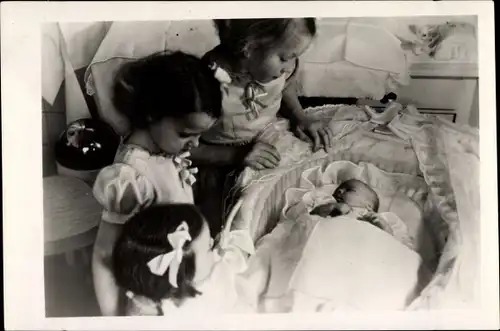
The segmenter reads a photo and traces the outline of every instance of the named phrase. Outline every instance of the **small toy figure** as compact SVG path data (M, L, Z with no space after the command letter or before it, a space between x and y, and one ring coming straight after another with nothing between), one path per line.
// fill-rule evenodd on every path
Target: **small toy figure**
M404 50L411 50L416 55L426 54L433 58L440 47L442 42L451 35L459 33L472 34L476 33L473 25L465 22L447 22L443 24L428 24L419 26L411 23L408 27L415 38L414 40L408 40L401 37L397 38L401 41L401 45Z

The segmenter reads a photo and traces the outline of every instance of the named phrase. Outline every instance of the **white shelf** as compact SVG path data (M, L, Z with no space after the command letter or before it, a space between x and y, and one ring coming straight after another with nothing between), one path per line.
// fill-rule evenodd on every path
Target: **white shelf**
M477 63L453 62L437 62L417 62L411 63L410 68L410 73L412 77L434 77L438 78L445 77L449 78L470 79L478 79L478 67Z

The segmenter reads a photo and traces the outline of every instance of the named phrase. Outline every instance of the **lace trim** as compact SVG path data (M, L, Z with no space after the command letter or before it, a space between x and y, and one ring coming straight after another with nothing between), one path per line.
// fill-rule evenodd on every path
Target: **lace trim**
M438 266L432 279L428 285L424 288L419 297L410 306L410 310L416 310L430 307L434 298L441 292L448 282L455 267L458 254L458 249L462 241L455 198L450 182L448 167L443 159L439 157L445 150L441 142L437 139L443 126L425 125L420 133L412 137L412 143L419 159L421 170L429 186L430 193L429 198L437 208L441 216L441 220L434 224L434 231L438 236L438 249L442 252Z

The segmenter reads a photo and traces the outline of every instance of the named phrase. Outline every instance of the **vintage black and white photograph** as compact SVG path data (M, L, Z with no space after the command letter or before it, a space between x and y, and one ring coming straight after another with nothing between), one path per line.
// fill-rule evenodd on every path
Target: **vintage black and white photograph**
M41 138L43 210L43 285L45 318L76 317L171 316L242 314L321 314L388 311L418 313L471 308L481 300L482 216L480 193L480 112L496 112L480 104L480 33L479 15L352 15L338 18L333 11L298 17L276 13L252 17L207 17L202 19L54 21L39 23L41 55Z

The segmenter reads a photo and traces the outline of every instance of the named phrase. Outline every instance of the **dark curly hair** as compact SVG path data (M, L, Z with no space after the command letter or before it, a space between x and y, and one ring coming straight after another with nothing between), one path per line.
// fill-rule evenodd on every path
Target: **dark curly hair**
M151 121L155 121L166 117L181 118L192 112L204 112L216 118L221 116L221 98L220 83L215 79L213 71L202 61L194 56L177 51L175 52L160 52L123 65L116 74L113 89L113 104L118 111L127 117L131 126L135 128L146 128Z
M144 296L158 303L165 298L170 298L177 304L181 303L183 299L201 294L191 284L196 271L195 264L195 256L191 249L191 243L201 234L205 220L197 207L191 204L167 204L153 206L145 209L134 216L125 224L122 232L115 245L113 253L113 272L118 285L123 289L131 291L136 295ZM168 280L168 272L162 276L158 276L150 272L147 263L156 256L170 252L172 248L167 239L167 234L174 232L183 220L187 223L192 241L187 242L183 248L184 252L183 259L180 265L177 278L178 288L173 287Z
M296 19L290 18L282 18L278 19L219 19L213 20L217 29L220 41L220 46L228 53L236 57L242 57L245 51L250 49L254 50L259 49L271 49L277 46L282 42L287 31L292 24L295 24ZM303 33L307 33L312 36L316 36L316 24L314 18L302 18L304 23L303 28Z

